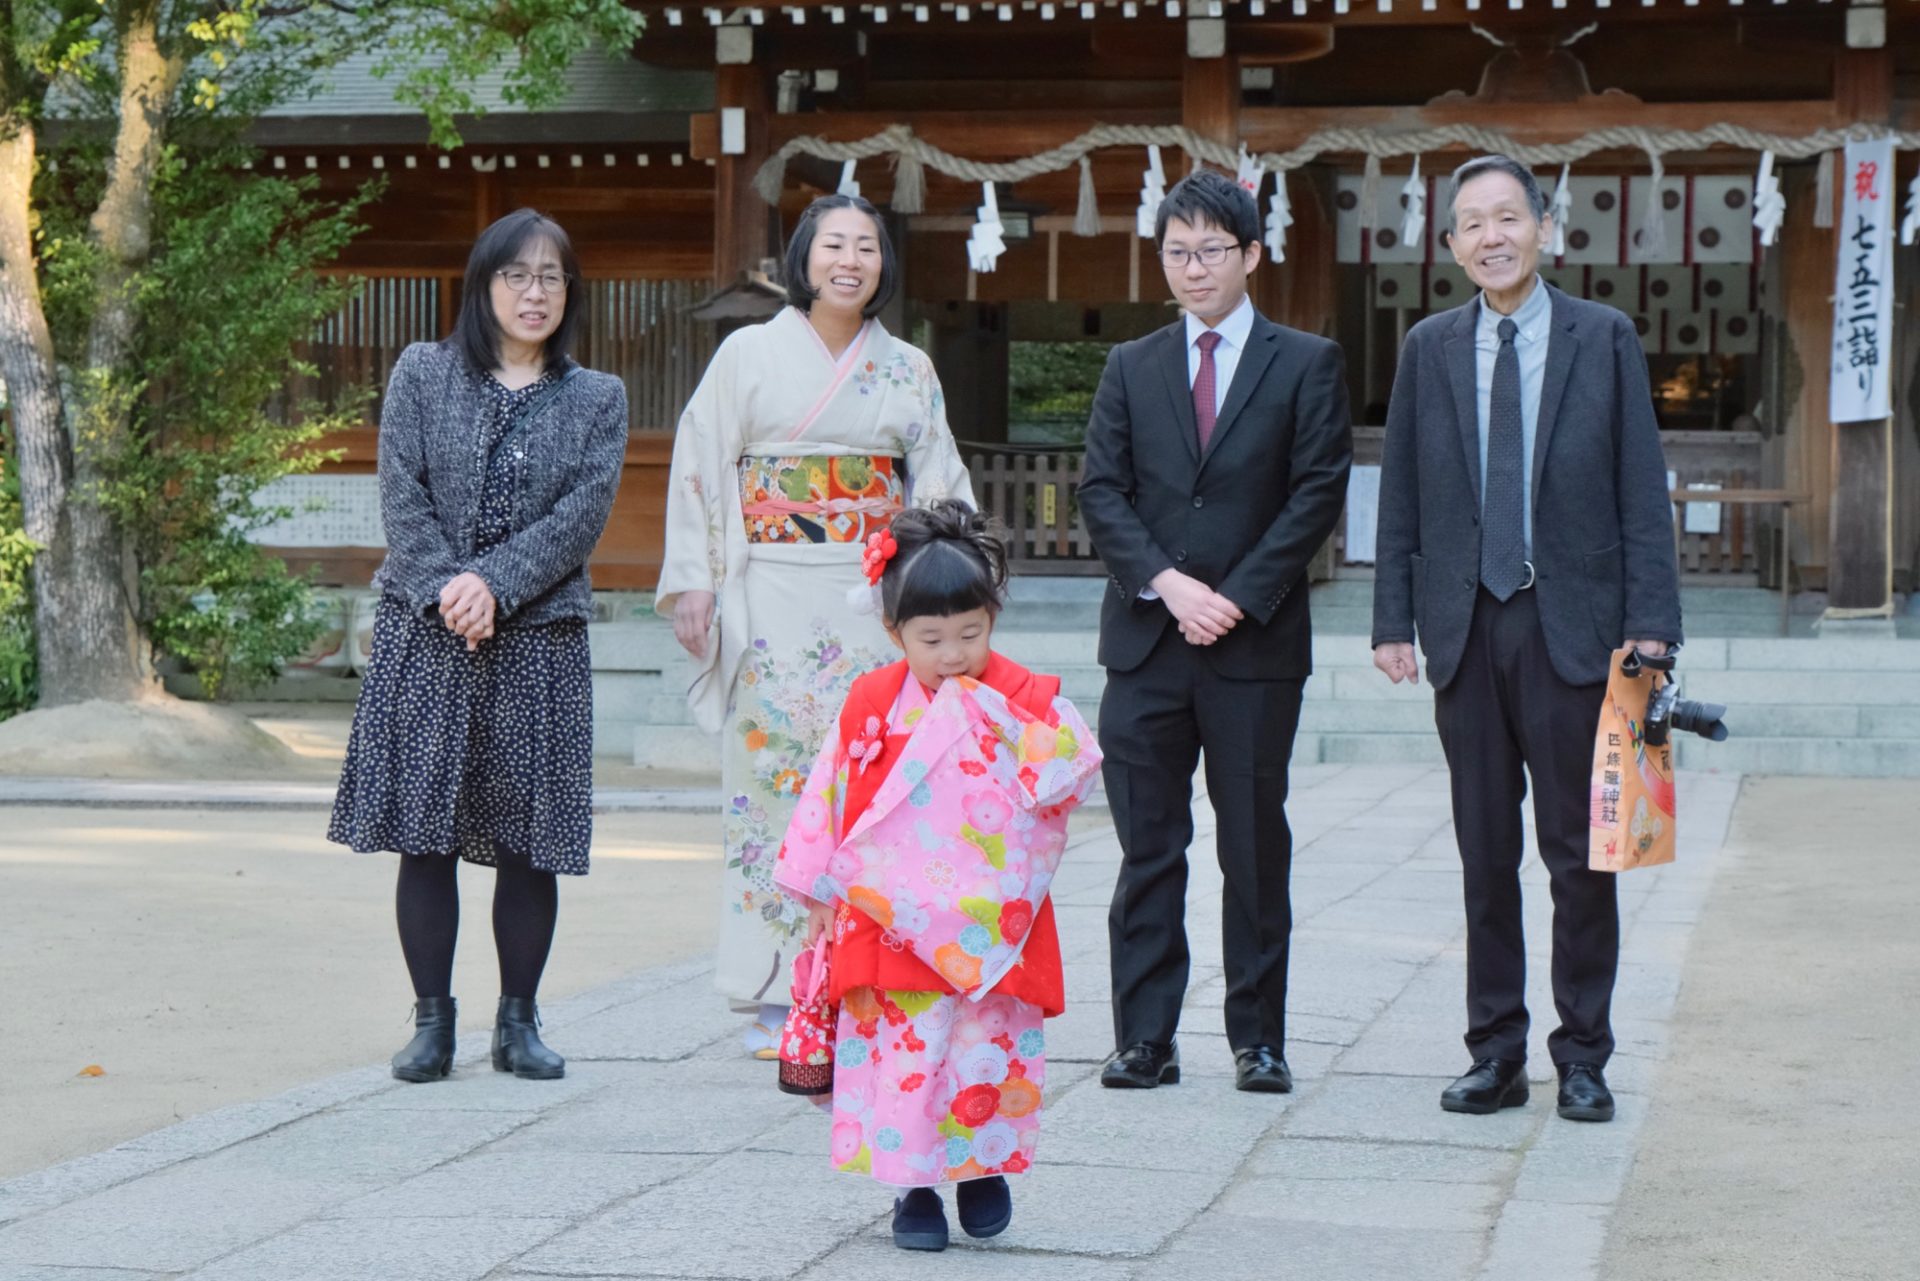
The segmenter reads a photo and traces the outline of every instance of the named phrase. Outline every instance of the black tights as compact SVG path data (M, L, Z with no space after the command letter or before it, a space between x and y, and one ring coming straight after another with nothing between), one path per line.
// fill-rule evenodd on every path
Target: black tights
M417 998L450 996L459 914L456 855L399 855L396 911L402 948ZM504 850L496 850L496 879L493 903L493 924L503 996L534 998L552 943L557 916L557 876L533 869L525 860Z

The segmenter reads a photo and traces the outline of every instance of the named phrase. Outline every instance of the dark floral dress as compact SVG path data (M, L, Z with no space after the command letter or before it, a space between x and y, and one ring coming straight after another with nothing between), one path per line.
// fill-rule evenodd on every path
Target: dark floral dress
M524 627L499 618L495 634L473 651L433 613L419 615L390 593L378 604L369 665L364 677L328 837L360 851L389 850L412 854L453 854L488 865L505 855L552 873L586 874L591 834L592 680L586 623L569 620ZM517 446L500 447L483 479L476 550L484 552L511 537ZM489 411L482 448L492 453L520 407L553 381L553 374L514 391L488 377Z

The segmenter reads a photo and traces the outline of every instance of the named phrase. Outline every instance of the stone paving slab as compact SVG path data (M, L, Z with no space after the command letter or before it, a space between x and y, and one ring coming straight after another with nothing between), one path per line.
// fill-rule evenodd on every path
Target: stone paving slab
M1616 1006L1618 1120L1603 1127L1558 1121L1544 1040L1553 1020L1546 961L1550 905L1537 859L1526 861L1534 1097L1526 1107L1478 1118L1440 1112L1438 1091L1464 1064L1462 919L1443 771L1422 766L1317 766L1295 771L1297 846L1287 1054L1297 1082L1291 1097L1238 1095L1221 1019L1220 880L1203 802L1187 891L1193 970L1180 1034L1184 1081L1151 1093L1103 1091L1095 1076L1111 1044L1105 916L1118 854L1109 832L1078 833L1056 886L1071 1009L1048 1026L1048 1109L1036 1169L1016 1182L1015 1225L1002 1237L911 1260L914 1276L1129 1281L1165 1278L1468 1281L1592 1277L1663 1054L1688 935L1703 905L1738 780L1682 777L1682 862L1622 879L1623 962ZM0 1281L278 1281L609 1278L868 1279L906 1274L887 1233L888 1189L826 1169L824 1116L771 1088L771 1069L737 1054L738 1021L711 992L709 966L699 960L637 974L545 1009L549 1037L572 1064L563 1082L525 1082L490 1071L484 1043L470 1037L450 1082L401 1086L375 1065L182 1123L87 1158L0 1184Z

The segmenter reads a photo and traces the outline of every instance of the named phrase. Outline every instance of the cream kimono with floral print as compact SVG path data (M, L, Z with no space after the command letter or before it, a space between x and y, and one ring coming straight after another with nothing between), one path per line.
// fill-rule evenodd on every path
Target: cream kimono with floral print
M786 976L805 918L773 885L772 865L807 771L830 732L852 679L894 656L878 617L854 612L848 592L864 583L860 554L866 533L887 524L900 507L973 494L946 420L942 393L928 357L871 321L837 360L802 313L790 307L764 324L736 331L721 345L679 423L670 478L665 553L655 609L669 617L681 592L700 589L717 594L715 624L687 698L697 724L722 736L724 876L716 987L739 1007L786 1000Z

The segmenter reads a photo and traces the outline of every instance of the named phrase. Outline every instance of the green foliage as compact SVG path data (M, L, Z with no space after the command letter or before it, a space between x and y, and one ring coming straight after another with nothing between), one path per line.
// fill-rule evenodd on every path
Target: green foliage
M290 511L258 505L258 491L282 477L310 472L331 456L314 448L321 436L360 423L364 397L336 405L288 405L283 390L293 374L314 371L292 355L355 288L319 275L355 234L355 216L373 190L341 206L315 201L312 181L249 175L218 154L198 156L189 164L172 152L156 186L155 244L139 286L141 383L112 389L134 397L127 445L111 467L106 500L133 539L140 566L140 617L157 652L174 655L194 668L208 696L271 679L283 661L309 645L321 630L310 585L248 540L249 534ZM82 399L87 406L114 398L98 390Z
M37 690L37 662L32 623L31 566L37 547L23 531L17 471L12 464L10 437L0 439L0 485L0 721L33 706Z
M1046 343L1015 342L1010 349L1010 420L1019 423L1054 421L1078 426L1067 434L1076 442L1084 430L1110 345L1097 342Z

